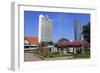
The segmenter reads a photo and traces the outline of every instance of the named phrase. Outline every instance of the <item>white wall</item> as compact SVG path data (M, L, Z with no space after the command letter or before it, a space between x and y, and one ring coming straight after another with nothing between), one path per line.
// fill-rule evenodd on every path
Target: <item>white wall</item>
M11 44L11 37L10 39L11 35L11 13L10 15L11 11L10 12L11 8L11 0L1 0L0 3L0 73L11 73L13 72L8 69L9 67L10 69L10 60L11 62L10 58L12 57L10 57L11 49L10 42ZM96 20L97 18L97 28L96 28L98 32L96 32L96 38L94 38L98 41L96 41L97 45L95 46L98 47L93 49L95 49L99 48L99 51L97 51L97 54L100 50L100 46L98 46L100 43L98 40L100 40L100 33L99 35L100 29L100 10L99 6L100 8L99 0L98 1L94 0L32 0L34 1L33 4L37 4L48 5L58 5L56 6L60 5L65 6L67 5L65 4L70 5L70 4L75 5L82 6L87 7L85 6L90 5L92 7L97 6L95 7L99 10L97 10L97 15L98 13ZM89 66L91 67L87 66L87 67L86 66L82 67L72 67L66 68L62 67L61 69L56 69L58 68L53 69L49 68L45 70L46 69L42 70L28 71L31 73L36 73L34 72L39 73L69 73L67 72L71 73L70 72L78 73L82 72L80 73L95 73L93 72L97 73L98 72L98 68L94 66ZM97 61L100 62L100 59ZM30 0L25 0L28 1ZM26 72L28 72L27 70ZM70 2L72 3L69 3Z

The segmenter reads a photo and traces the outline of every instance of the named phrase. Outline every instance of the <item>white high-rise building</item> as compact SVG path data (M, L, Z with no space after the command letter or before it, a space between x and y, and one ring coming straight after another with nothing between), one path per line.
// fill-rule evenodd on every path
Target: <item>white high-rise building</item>
M39 18L39 29L38 36L39 42L45 41L48 42L52 40L52 21L48 16L40 15Z

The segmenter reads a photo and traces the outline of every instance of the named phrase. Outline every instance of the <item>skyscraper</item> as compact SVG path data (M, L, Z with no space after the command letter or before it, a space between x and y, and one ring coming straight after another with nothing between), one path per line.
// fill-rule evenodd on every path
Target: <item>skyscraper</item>
M81 34L82 30L81 25L79 20L75 20L74 26L75 36L75 40L81 40L82 35Z
M52 40L52 21L48 16L40 15L39 18L39 33L38 31L39 42L44 41L46 41L47 42Z

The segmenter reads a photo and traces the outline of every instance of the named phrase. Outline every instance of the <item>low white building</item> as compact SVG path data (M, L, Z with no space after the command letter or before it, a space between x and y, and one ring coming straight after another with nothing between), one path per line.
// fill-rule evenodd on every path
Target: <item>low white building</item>
M24 50L27 51L32 51L36 49L37 49L38 39L37 37L30 36L26 36L24 39Z

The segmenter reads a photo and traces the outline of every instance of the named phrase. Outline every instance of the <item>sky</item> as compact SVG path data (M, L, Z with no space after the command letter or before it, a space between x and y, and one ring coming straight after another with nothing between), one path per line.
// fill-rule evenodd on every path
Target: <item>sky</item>
M75 20L79 20L82 26L88 24L86 23L90 22L90 14L76 13L68 13L54 12L47 12L33 11L24 11L24 32L25 36L29 36L29 35L38 37L38 31L39 19L39 15L45 15L49 16L49 18L53 20L52 27L52 40L53 42L57 42L59 39L64 38L71 40L74 40L74 34L75 36L74 31L74 22Z

